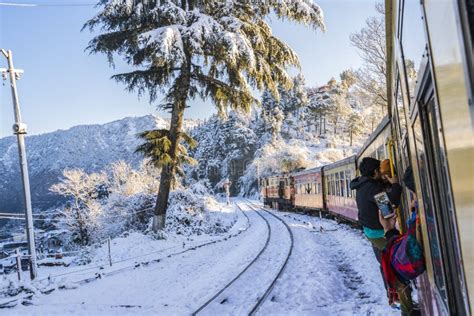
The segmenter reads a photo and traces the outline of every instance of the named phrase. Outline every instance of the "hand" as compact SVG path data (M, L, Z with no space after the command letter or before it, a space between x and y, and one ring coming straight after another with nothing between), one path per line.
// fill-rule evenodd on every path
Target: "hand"
M398 183L398 178L395 174L393 177L387 176L389 175L384 175L384 177L387 181L391 183L391 184Z
M379 220L384 229L385 233L386 232L395 228L397 217L395 214L392 217L388 218L384 218L380 210L379 211Z

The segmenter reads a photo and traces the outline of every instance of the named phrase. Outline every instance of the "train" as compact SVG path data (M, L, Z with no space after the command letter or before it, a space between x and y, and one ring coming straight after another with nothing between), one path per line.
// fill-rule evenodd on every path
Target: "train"
M358 164L363 157L390 159L392 172L402 173L408 166L413 167L422 232L426 271L416 280L421 311L425 315L471 315L474 299L474 176L474 2L465 0L423 1L399 0L385 0L387 115L357 154L334 163L316 168L272 175L259 179L260 193L265 205L281 210L292 211L320 212L358 225L354 192L349 189L348 182L358 174ZM399 215L402 231L407 216L409 193L404 189Z
M260 178L260 194L263 199L264 205L280 210L297 210L307 212L322 211L334 217L358 225L358 212L355 200L355 192L350 189L350 181L358 175L358 162L365 157L373 157L381 160L388 159L392 162L395 158L389 153L393 153L390 120L387 115L381 122L362 147L357 154L325 166L287 173L276 174Z

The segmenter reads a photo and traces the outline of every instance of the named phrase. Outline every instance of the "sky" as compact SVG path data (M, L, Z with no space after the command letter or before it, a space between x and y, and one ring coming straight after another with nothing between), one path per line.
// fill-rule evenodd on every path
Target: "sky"
M155 104L150 104L146 95L139 100L138 95L126 91L124 85L109 79L113 74L132 70L124 63L119 63L115 69L110 67L104 55L91 55L84 51L94 34L87 31L81 31L82 25L98 11L93 6L23 7L10 7L0 6L0 48L12 50L15 68L21 69L25 72L17 83L23 120L28 125L28 134L40 134L83 124L100 124L131 116L140 116L154 113L169 118L168 113L158 111ZM288 43L297 53L301 62L301 71L305 77L307 85L312 86L322 85L348 68L357 69L361 64L361 59L354 47L350 45L349 36L363 27L366 19L376 14L374 7L376 0L316 0L323 10L327 32L315 31L298 24L277 20L271 21L274 34ZM11 127L14 121L9 83L4 81L0 88L0 138L11 135ZM191 107L186 110L185 118L207 118L216 111L210 102L191 101ZM94 0L7 0L1 2L60 4L79 4L94 3ZM0 55L0 68L6 67L6 60Z

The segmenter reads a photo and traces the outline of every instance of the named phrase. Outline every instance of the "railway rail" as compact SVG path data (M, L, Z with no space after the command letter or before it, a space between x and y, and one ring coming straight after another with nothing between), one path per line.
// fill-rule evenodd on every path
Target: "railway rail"
M272 239L272 226L266 216L262 215L262 211L270 215L282 223L286 228L289 234L290 241L289 245L289 249L284 259L282 264L268 286L267 285L262 294L258 296L256 302L252 302L248 309L247 314L254 315L264 303L286 267L292 252L294 244L293 234L290 228L281 218L262 208L256 208L249 202L245 203L261 218L265 221L267 228L267 237L264 245L253 259L230 281L215 294L197 309L192 315L197 315L204 312L211 305L216 303L221 305L225 303L232 292L226 294L230 289L234 285L240 280L244 279L244 277L248 272L250 268L255 267L262 257L269 249L270 242ZM236 204L241 211L243 211L240 205Z

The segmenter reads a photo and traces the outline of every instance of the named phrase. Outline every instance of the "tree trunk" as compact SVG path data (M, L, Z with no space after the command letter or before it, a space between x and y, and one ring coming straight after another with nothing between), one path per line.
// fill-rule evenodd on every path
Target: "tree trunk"
M323 124L322 119L322 114L320 114L319 119L320 123L319 121L319 136L323 135L322 134L322 122Z
M157 232L164 229L169 195L176 168L176 162L178 154L178 146L180 142L180 134L182 129L184 112L186 105L186 101L189 89L190 83L189 69L187 67L183 71L181 76L177 79L179 86L176 90L178 96L173 106L170 125L170 139L171 143L170 150L171 163L162 167L159 190L156 202L152 228L154 232Z
M326 117L324 114L324 134L328 133L327 132L326 121Z

